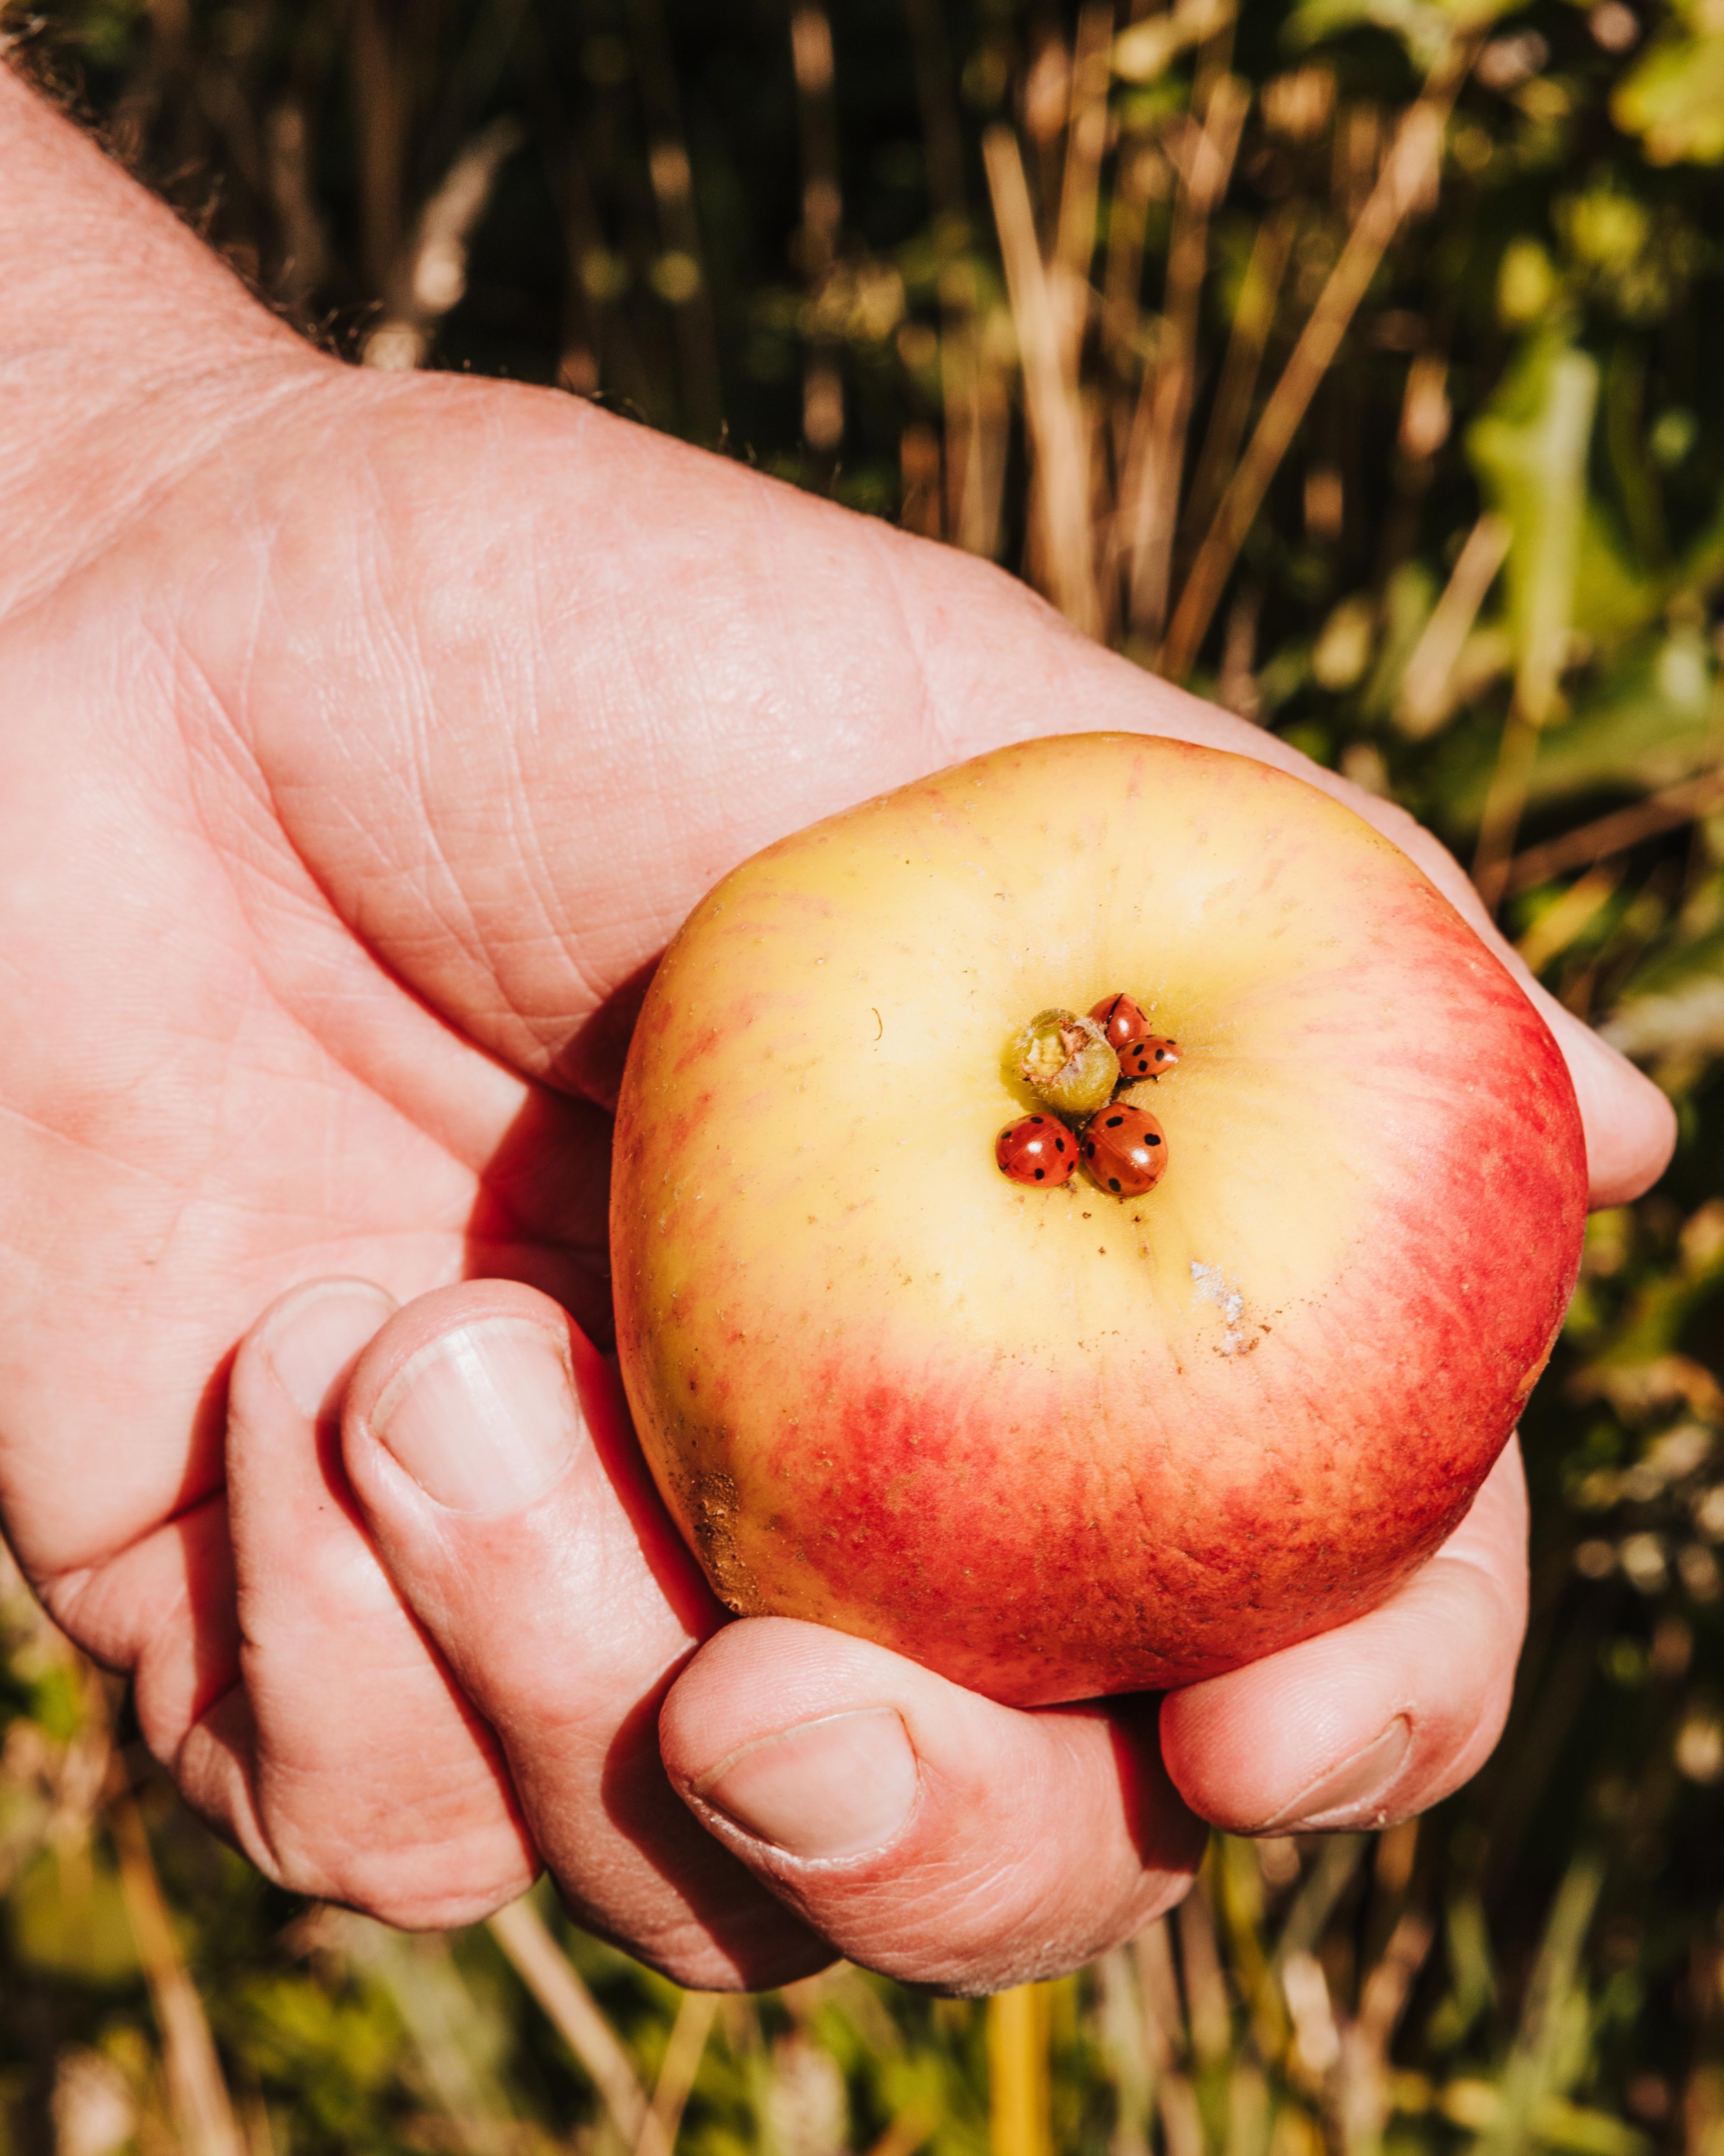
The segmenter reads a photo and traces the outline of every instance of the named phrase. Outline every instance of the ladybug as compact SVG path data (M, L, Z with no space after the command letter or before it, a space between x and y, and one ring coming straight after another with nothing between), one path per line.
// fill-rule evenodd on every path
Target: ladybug
M1051 1116L1031 1114L1008 1126L996 1138L995 1152L998 1167L1011 1181L1028 1187L1060 1187L1070 1182L1078 1165L1077 1142L1065 1125Z
M1178 1042L1171 1039L1147 1035L1117 1050L1122 1076L1128 1081L1158 1078L1172 1070L1180 1060Z
M1102 1110L1090 1121L1081 1141L1081 1156L1086 1169L1101 1188L1122 1199L1139 1197L1152 1188L1165 1171L1167 1156L1164 1135L1157 1120L1143 1109L1121 1104Z
M1132 1044L1150 1035L1150 1025L1140 1005L1128 994L1121 993L1101 998L1088 1014L1101 1028L1106 1041L1123 1062L1127 1050Z

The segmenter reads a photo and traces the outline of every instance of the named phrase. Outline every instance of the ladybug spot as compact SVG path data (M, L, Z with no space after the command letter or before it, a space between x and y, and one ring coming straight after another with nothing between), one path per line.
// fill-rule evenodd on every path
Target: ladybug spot
M1111 1129L1118 1128L1123 1122L1125 1119L1123 1116L1115 1116L1109 1118L1106 1127Z
M1065 1139L1061 1137L1056 1140L1056 1151L1063 1155L1065 1149Z
M1035 1171L1035 1179L1039 1180L1044 1179L1046 1172L1044 1168L1038 1168Z
M1121 1183L1119 1178L1110 1178L1109 1187L1111 1191L1116 1194L1121 1190Z
M1152 1135L1146 1136L1145 1143L1150 1147L1160 1146L1162 1141L1159 1137Z

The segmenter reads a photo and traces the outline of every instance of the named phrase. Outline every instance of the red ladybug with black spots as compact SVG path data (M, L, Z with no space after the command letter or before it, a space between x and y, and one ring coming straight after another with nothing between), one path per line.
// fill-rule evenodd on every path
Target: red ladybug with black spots
M1117 1051L1122 1077L1130 1083L1146 1079L1157 1079L1172 1070L1179 1062L1178 1043L1171 1039L1147 1034Z
M1101 1029L1105 1039L1119 1056L1134 1043L1149 1034L1150 1026L1143 1010L1132 997L1122 992L1101 999L1088 1014Z
M1101 1189L1121 1199L1141 1197L1155 1186L1166 1169L1167 1154L1164 1135L1156 1118L1142 1109L1121 1103L1100 1111L1085 1127L1080 1143L1081 1159L1090 1175Z
M1069 1183L1078 1165L1077 1140L1065 1126L1052 1115L1030 1114L1003 1129L996 1140L996 1161L1002 1172L1013 1182L1029 1187L1053 1188Z

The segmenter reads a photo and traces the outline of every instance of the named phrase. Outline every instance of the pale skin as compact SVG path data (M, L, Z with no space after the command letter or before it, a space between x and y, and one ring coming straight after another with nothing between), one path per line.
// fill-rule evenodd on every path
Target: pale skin
M582 1029L737 860L818 816L1005 741L1077 726L1162 732L1273 760L1336 791L1405 847L1500 951L1460 870L1426 834L1261 734L1085 643L1008 578L551 393L437 377L368 377L315 355L270 319L182 227L0 68L0 1506L9 1543L53 1614L94 1656L131 1676L144 1732L190 1801L280 1881L413 1926L473 1920L550 1868L573 1912L688 1984L770 1984L844 1953L913 1980L972 1991L1069 1967L1138 1928L1183 1892L1207 1819L1246 1832L1373 1823L1415 1812L1475 1771L1501 1730L1525 1613L1525 1497L1511 1452L1448 1547L1389 1606L1347 1628L1167 1700L1024 1713L999 1707L871 1645L782 1620L724 1624L641 1479L608 1365L603 1192L617 1040ZM1577 1080L1596 1203L1619 1202L1658 1175L1674 1138L1663 1097L1542 998Z

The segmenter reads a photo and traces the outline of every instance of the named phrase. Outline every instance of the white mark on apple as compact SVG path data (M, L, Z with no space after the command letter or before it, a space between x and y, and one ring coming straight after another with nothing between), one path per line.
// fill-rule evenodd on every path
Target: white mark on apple
M1197 1301L1216 1305L1227 1325L1219 1352L1229 1356L1241 1352L1245 1344L1239 1327L1244 1307L1243 1293L1236 1285L1229 1281L1219 1265L1207 1265L1193 1259L1189 1265Z

